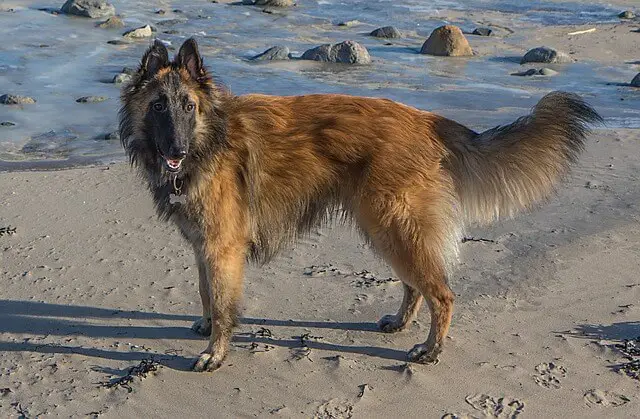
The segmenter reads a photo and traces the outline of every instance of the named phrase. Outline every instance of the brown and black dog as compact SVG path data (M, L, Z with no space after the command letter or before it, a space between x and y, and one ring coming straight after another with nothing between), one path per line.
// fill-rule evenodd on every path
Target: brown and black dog
M451 322L454 297L446 282L466 222L487 223L499 217L508 217L548 197L583 147L590 123L601 122L600 116L576 95L556 91L542 98L529 114L511 124L477 133L449 119L389 100L332 94L296 96L232 95L211 77L204 65L194 39L186 40L172 62L164 45L157 41L148 49L132 82L123 88L119 130L125 150L147 181L160 216L175 223L195 250L204 315L192 327L198 333L210 335L210 343L193 368L198 371L218 369L227 353L242 296L244 267L247 258L266 263L283 247L340 211L358 226L363 236L392 267L404 284L404 299L397 314L384 316L378 323L383 332L397 332L411 323L425 298L431 314L430 336L407 353L410 361L424 363L436 361Z

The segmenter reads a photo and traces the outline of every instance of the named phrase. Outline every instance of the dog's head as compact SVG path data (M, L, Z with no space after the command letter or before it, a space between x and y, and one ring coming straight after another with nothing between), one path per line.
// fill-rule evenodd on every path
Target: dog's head
M203 136L211 119L216 117L216 106L220 92L203 64L196 41L191 37L183 43L173 61L170 61L167 49L163 43L157 40L153 44L144 54L137 72L130 83L123 88L122 99L123 106L120 112L120 133L123 144L133 161L141 159L147 164L157 164L161 166L160 171L175 173L182 171L183 162L188 162L194 150L198 148L198 141L204 141Z

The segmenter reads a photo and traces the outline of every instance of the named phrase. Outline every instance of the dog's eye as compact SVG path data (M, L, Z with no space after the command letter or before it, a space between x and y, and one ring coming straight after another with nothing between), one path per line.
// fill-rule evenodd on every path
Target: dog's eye
M186 111L189 112L193 112L195 108L195 105L192 103L188 103L186 106Z
M157 102L153 104L153 109L158 112L162 112L164 109L164 105L162 103L158 102Z

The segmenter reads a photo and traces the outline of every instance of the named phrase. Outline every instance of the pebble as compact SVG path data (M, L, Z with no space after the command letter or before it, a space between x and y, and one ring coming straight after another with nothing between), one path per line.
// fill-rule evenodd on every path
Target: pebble
M76 98L76 102L81 103L97 103L105 101L109 98L105 96L85 96L77 99Z
M558 74L558 72L552 69L548 68L534 69L533 68L525 71L513 73L510 75L519 76L532 76L536 75L551 76Z
M348 27L352 27L361 24L361 22L357 20L349 20L347 21L343 21L338 23L338 26Z
M242 0L242 4L245 5L268 6L277 7L286 7L295 6L295 2L292 0Z
M475 29L474 30L472 33L473 35L484 36L491 36L493 32L492 29L491 29L484 27L480 27Z
M14 105L35 104L36 100L30 97L26 96L17 95L9 94L5 94L0 97L0 103L8 105Z

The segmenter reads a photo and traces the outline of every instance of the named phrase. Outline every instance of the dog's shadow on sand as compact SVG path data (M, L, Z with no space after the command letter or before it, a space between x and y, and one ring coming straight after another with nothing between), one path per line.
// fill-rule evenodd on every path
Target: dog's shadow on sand
M32 335L19 341L0 340L0 350L9 352L18 351L24 352L76 354L92 357L126 361L140 361L151 358L163 366L179 370L190 370L196 357L187 357L175 352L160 353L147 350L124 351L38 342L42 336L60 336L98 338L168 340L174 339L195 340L203 340L203 347L206 339L190 330L190 324L199 318L191 315L121 310L86 306L73 306L30 301L0 300L0 334L6 333ZM331 329L372 332L379 332L375 323L299 321L251 318L241 318L240 323L246 325L254 325L263 327L282 326L316 329ZM360 354L404 362L406 355L405 351L371 346L346 346L321 341L305 340L304 345L311 349ZM233 336L233 343L240 344L260 343L289 348L302 347L301 339L283 339L275 337L263 337L239 331ZM142 326L127 324L132 320L149 320L185 321L185 326ZM111 324L97 324L89 322L96 319L103 319Z

